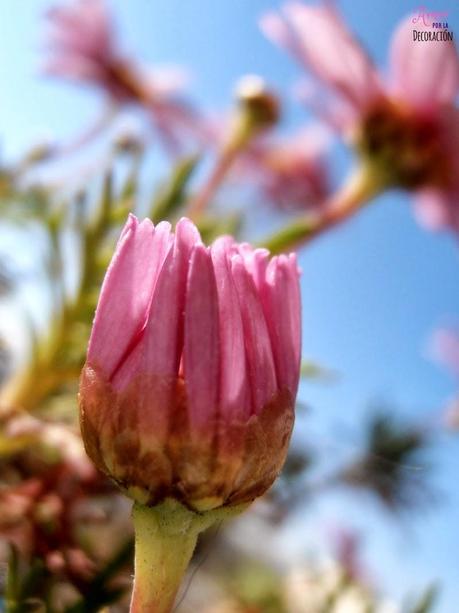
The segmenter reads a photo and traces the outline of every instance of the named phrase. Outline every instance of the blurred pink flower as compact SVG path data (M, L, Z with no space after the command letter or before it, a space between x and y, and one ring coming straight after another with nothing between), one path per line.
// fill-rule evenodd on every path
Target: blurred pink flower
M26 559L40 558L51 572L76 582L88 576L94 569L94 563L83 550L77 536L77 526L82 523L80 519L80 508L95 496L101 497L109 493L113 496L113 489L105 478L98 474L84 452L81 439L66 426L46 423L27 415L2 416L1 435L4 439L0 470L0 534L3 540L15 545Z
M416 193L416 216L431 228L450 227L459 231L459 113L455 103L459 85L459 60L453 40L413 41L413 29L432 32L429 26L418 24L415 29L411 16L401 23L393 37L390 53L390 75L386 80L382 77L331 3L309 6L298 1L286 3L281 14L270 12L262 18L261 27L269 38L287 50L305 67L313 73L328 94L319 111L354 144L363 158L377 169L386 186L402 187Z
M459 432L459 395L455 395L447 404L444 411L443 418L443 423L447 429L453 432Z
M361 552L362 540L361 535L352 530L342 526L337 526L332 531L332 536L336 559L349 578L350 579L364 583L366 578L365 570L361 558Z
M432 354L435 359L443 365L448 367L455 376L459 377L459 331L457 330L446 328L439 328L434 334L432 340Z
M302 211L318 208L323 205L330 193L330 187L325 155L328 144L328 138L324 131L317 128L308 127L292 135L281 138L268 137L254 141L241 156L240 163L236 165L235 174L252 181L258 189L263 199L286 211Z
M451 328L441 328L436 330L432 338L431 345L431 356L438 362L449 369L455 377L459 379L459 330ZM456 393L446 404L443 413L443 422L447 429L454 431L459 431L459 394Z
M45 66L45 71L49 74L82 82L94 84L106 90L112 97L122 101L135 97L136 92L132 90L127 79L122 77L129 75L132 67L123 55L118 47L113 25L103 0L74 0L74 2L52 8L48 13L50 28L48 35L48 42L50 57Z
M291 53L304 67L313 72L322 84L333 92L355 121L382 95L382 86L376 69L335 9L330 3L313 6L294 1L284 5L281 16L274 12L267 13L261 20L261 28L269 38Z
M105 92L113 102L122 104L135 103L140 104L149 114L167 145L177 147L180 131L184 129L199 136L199 123L194 111L188 103L179 97L187 78L183 70L176 68L159 68L151 70L140 66L123 52L119 46L114 26L105 0L72 0L72 2L55 7L48 12L49 25L48 44L49 57L43 69L46 74L72 80L82 84L93 85Z
M87 452L98 467L141 503L155 504L169 495L198 510L251 501L271 485L284 462L293 423L294 403L298 383L300 358L300 304L297 263L294 255L269 258L269 252L236 242L230 237L222 237L206 249L195 226L187 219L180 220L173 235L169 224L163 221L155 227L148 218L140 223L131 215L120 239L103 285L80 386L81 425Z

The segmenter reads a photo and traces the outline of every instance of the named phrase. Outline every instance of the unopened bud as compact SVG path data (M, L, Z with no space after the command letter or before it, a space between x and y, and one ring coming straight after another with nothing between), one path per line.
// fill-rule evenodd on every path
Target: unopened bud
M268 87L265 81L260 77L256 75L247 75L240 80L236 88L236 97L240 106L250 117L254 125L261 129L267 128L275 124L279 120L280 112L280 105L277 97Z
M229 147L238 150L245 147L252 139L271 127L277 123L280 113L280 107L278 99L268 88L265 82L261 77L254 75L249 75L242 78L239 82L236 88L235 94L238 105L235 116L234 125L229 142Z
M187 218L178 222L174 236L164 221L155 227L148 219L140 223L132 215L124 230L103 285L80 387L81 426L86 450L99 469L114 479L128 495L143 505L156 506L169 497L197 511L249 503L269 489L284 463L294 419L294 401L299 377L300 329L298 272L295 255L270 258L268 252L235 243L230 237L219 239L206 249L195 226Z

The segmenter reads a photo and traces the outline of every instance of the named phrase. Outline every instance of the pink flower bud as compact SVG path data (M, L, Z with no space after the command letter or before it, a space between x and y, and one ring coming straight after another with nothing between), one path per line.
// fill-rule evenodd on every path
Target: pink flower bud
M142 504L154 505L171 496L191 508L201 510L249 502L269 489L283 465L294 420L294 402L298 383L300 359L300 303L297 262L294 255L269 258L269 253L224 236L205 248L195 226L186 218L178 222L174 236L168 223L162 222L155 227L148 218L140 223L130 215L104 280L80 385L81 426L87 452L100 470L112 477L125 492Z

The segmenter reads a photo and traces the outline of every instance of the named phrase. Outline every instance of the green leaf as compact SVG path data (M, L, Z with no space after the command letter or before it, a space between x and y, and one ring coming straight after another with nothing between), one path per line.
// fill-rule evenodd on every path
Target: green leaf
M221 235L227 235L237 236L240 230L242 219L240 213L234 213L225 217L219 216L220 217L207 216L199 219L197 226L204 242L208 244Z
M17 600L19 589L19 555L16 547L12 545L10 548L10 554L8 562L7 577L6 579L5 596L6 613L14 612L14 604Z
M322 381L331 382L336 381L337 377L337 373L332 370L322 366L321 365L309 360L303 360L301 365L301 369L300 373L302 378L313 380L318 380Z
M434 584L429 586L421 596L419 600L415 605L410 608L409 613L430 613L435 605L439 592L438 585Z
M73 605L65 609L65 613L97 613L102 607L117 601L121 597L125 590L123 587L111 587L110 583L123 568L129 565L132 561L134 553L134 539L129 539L99 573L84 587L83 594L83 598Z
M366 449L360 456L340 473L338 480L354 488L365 488L374 493L387 508L394 512L413 509L420 503L429 501L430 490L428 484L429 466L423 457L431 441L428 437L428 433L414 426L401 422L384 407L380 407L373 413L367 426L366 435Z
M313 219L303 218L298 218L298 219L278 231L269 237L266 238L259 242L259 245L266 248L274 255L295 249L302 242L316 229L316 224Z
M186 191L192 175L200 159L198 155L194 155L183 159L176 165L169 180L159 191L154 199L150 209L150 217L156 223L162 220L171 219L186 199Z
M44 604L42 597L46 597L46 593L48 589L48 584L49 574L42 560L36 558L32 562L25 570L20 570L21 565L18 550L13 546L11 546L10 555L8 566L6 587L5 592L5 609L6 613L29 613L46 610Z

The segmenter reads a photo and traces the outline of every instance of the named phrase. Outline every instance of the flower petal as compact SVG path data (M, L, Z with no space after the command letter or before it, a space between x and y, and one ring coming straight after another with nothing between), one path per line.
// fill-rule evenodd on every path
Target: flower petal
M279 388L287 387L295 398L298 385L301 355L301 321L300 298L296 258L293 254L289 256L283 255L272 259L268 266L264 286L261 292L263 305L270 334Z
M221 346L220 397L219 405L222 419L226 421L244 421L250 416L250 391L247 385L243 327L238 297L231 273L229 257L234 244L232 239L225 237L215 241L211 248L211 254L214 267L217 286L219 314L219 330Z
M297 60L301 62L304 60L299 42L297 38L283 17L274 11L269 11L263 15L259 22L260 28L267 38L282 48L290 52Z
M430 110L446 103L453 103L458 92L459 84L459 61L457 51L453 41L434 40L430 41L413 41L413 30L419 30L423 32L440 32L426 25L421 21L413 23L414 16L410 16L402 22L394 34L391 45L390 58L392 87L393 93L414 106L423 110Z
M196 244L201 244L200 236L194 225L188 219L182 219L177 225L173 252L158 281L158 287L154 294L146 334L146 340L145 359L151 372L161 375L177 376L183 349L184 321L183 314L185 307L187 277L192 250Z
M358 42L353 36L336 10L331 5L308 6L300 2L295 1L285 4L283 12L284 26L270 14L262 20L261 25L267 36L294 54L297 59L317 76L323 83L341 96L358 111L366 109L368 105L381 95L381 88L376 69Z
M231 260L233 277L238 295L242 318L248 374L251 389L252 405L252 413L258 414L272 398L276 391L277 387L275 370L269 334L255 283L247 269L242 255L234 255Z
M174 245L169 250L160 271L154 291L148 320L143 335L114 378L113 383L115 389L122 390L137 380L140 387L137 397L144 403L143 422L150 431L155 433L156 440L165 441L168 435L171 417L174 413L173 408L177 400L177 382L183 347L184 310L187 274L192 248L200 239L199 232L189 220L182 220L177 223Z
M184 363L184 374L187 396L187 403L191 435L206 432L211 436L215 435L219 393L220 367L220 344L218 298L215 275L209 250L202 245L197 245L193 250L188 277L185 313Z
M88 361L101 368L109 379L130 346L144 327L157 275L169 238L170 224L159 224L156 230L148 218L139 224L137 219L131 214L124 229L105 277L96 313L88 350Z
M459 209L458 205L459 199L459 194L449 193L446 191L433 188L426 188L417 192L415 198L415 215L420 224L432 231L437 231L449 228L459 233Z
M263 248L253 249L250 244L244 243L239 246L238 251L243 258L246 269L252 278L258 291L260 291L264 281L267 267L269 262L269 251Z

